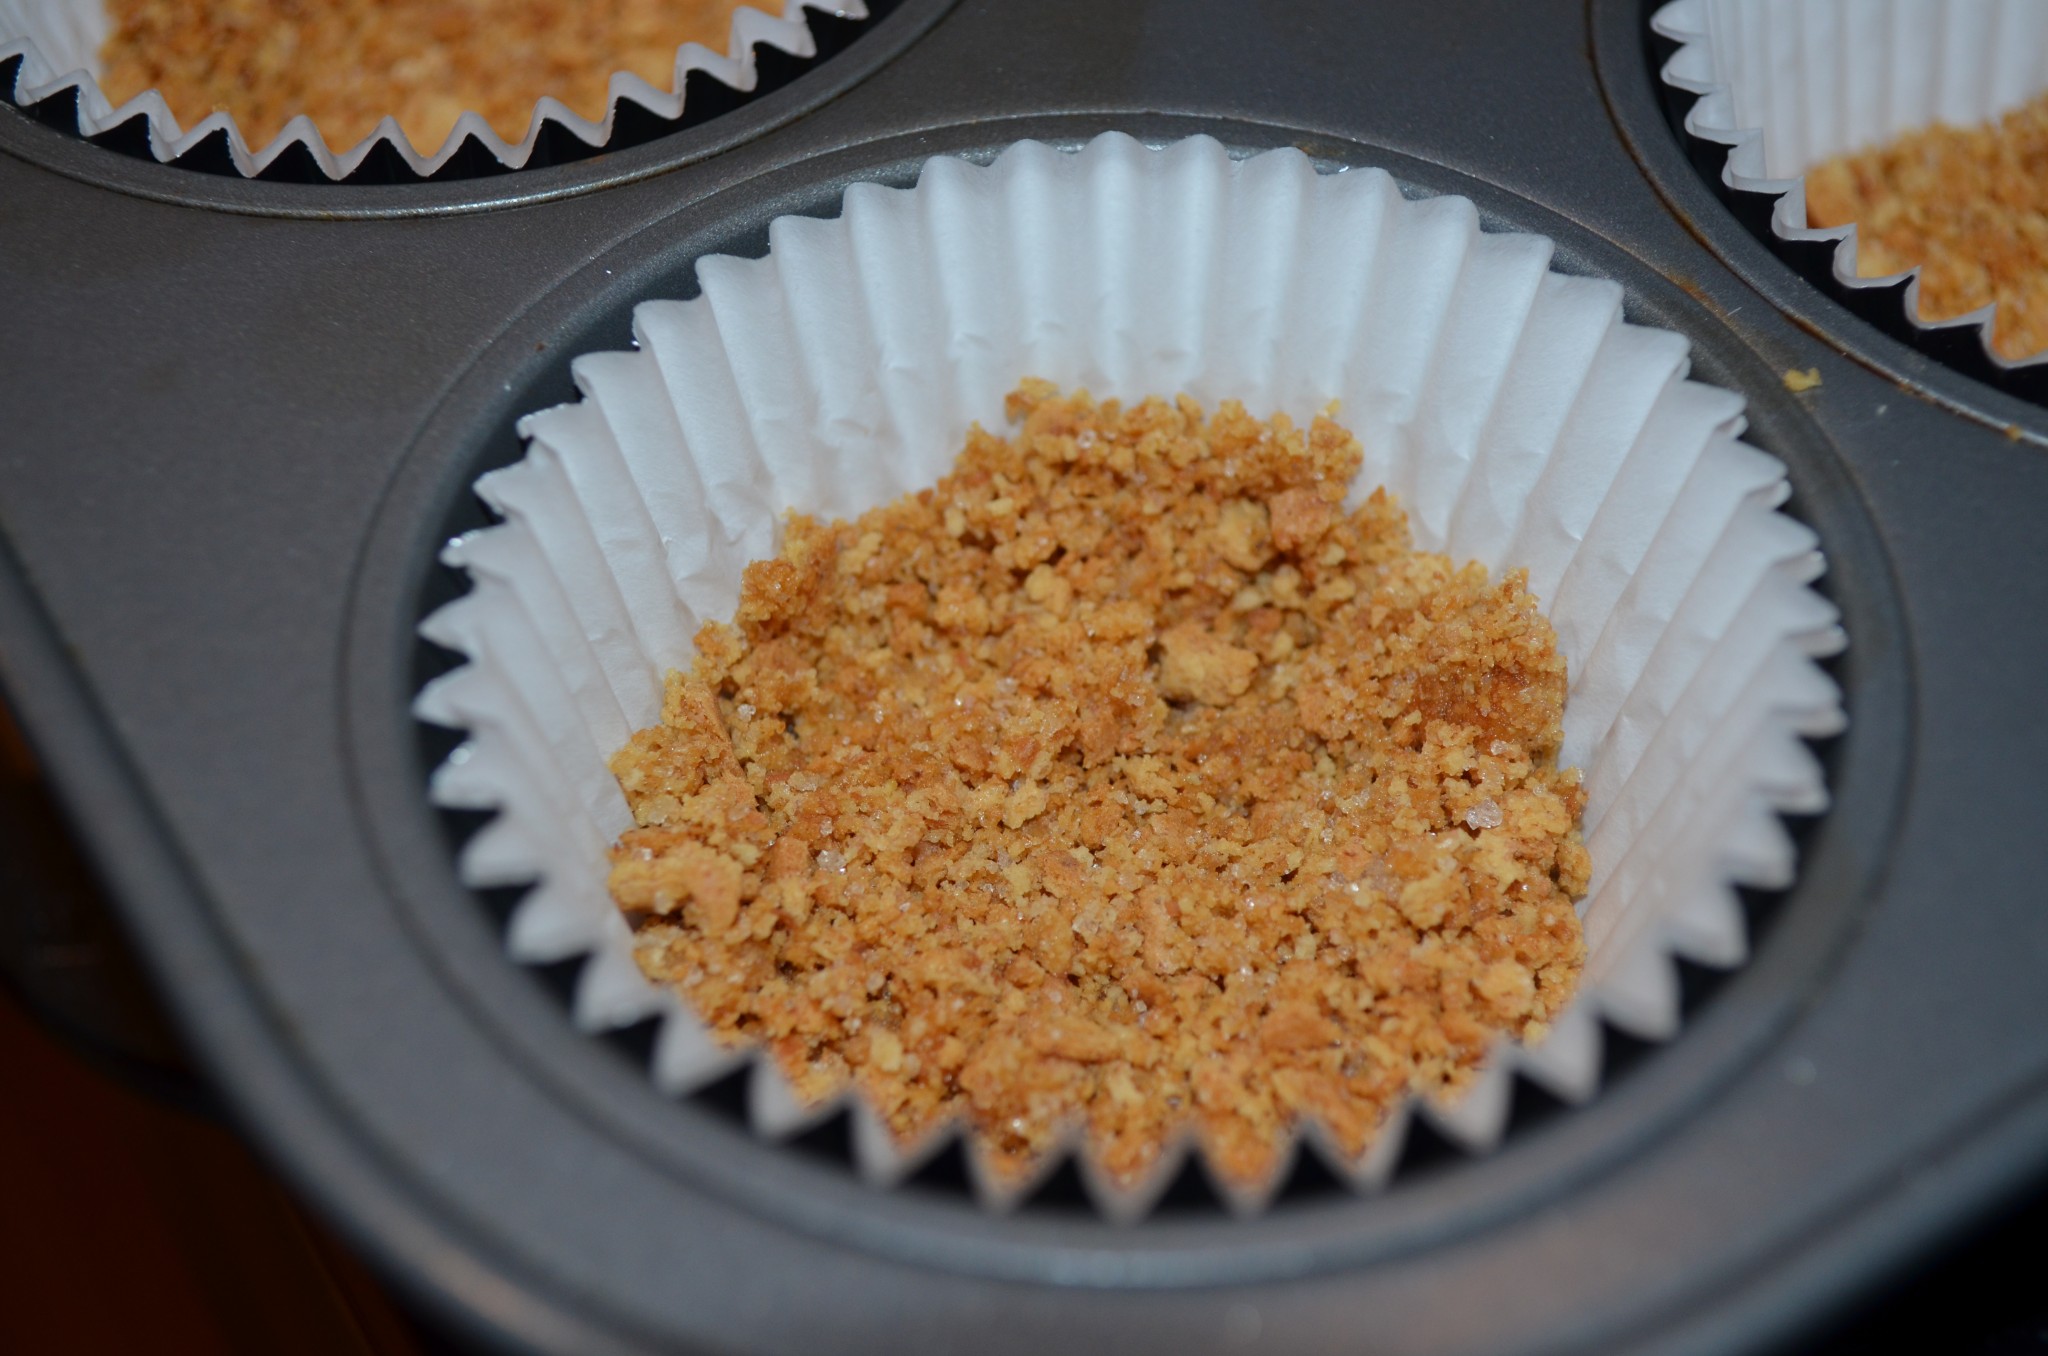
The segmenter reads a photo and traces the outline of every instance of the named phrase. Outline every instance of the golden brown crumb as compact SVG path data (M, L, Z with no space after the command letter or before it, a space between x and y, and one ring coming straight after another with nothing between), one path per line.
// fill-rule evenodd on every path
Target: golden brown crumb
M1859 275L1887 277L1921 265L1919 308L1923 321L1947 320L1996 302L1993 349L2007 359L2025 358L2048 348L2048 93L1993 122L1963 129L1940 125L1905 135L1888 144L1827 162L1807 173L1808 220L1817 227L1857 224Z
M265 146L296 114L309 114L336 151L357 144L387 115L394 116L416 147L429 153L439 148L462 111L477 111L510 143L523 139L538 98L551 95L590 120L603 118L611 74L629 70L660 90L673 90L677 47L691 40L724 54L736 0L433 0L106 0L111 32L102 49L104 91L115 104L157 88L186 127L219 109L232 113L252 147Z
M1283 417L1264 425L1230 402L1206 422L1194 401L1097 404L1030 381L1009 399L1015 439L975 431L948 478L847 524L792 516L780 556L747 567L735 624L703 627L694 674L671 676L661 725L638 733L612 763L638 822L614 848L611 891L637 923L640 961L728 1039L762 1041L802 1095L820 1099L852 1079L904 1138L963 1114L1001 1172L1025 1172L1069 1123L1084 1123L1100 1163L1121 1181L1139 1177L1183 1124L1197 1128L1219 1170L1244 1183L1265 1179L1292 1124L1314 1117L1357 1154L1403 1094L1461 1087L1498 1032L1537 1038L1572 992L1584 951L1571 900L1587 883L1578 774L1555 769L1566 669L1519 573L1490 585L1482 568L1409 549L1404 515L1382 491L1350 514L1340 504L1362 458L1356 439L1325 417L1304 436Z
M1796 394L1805 393L1822 386L1822 379L1818 368L1788 369L1782 374L1782 383L1788 391Z

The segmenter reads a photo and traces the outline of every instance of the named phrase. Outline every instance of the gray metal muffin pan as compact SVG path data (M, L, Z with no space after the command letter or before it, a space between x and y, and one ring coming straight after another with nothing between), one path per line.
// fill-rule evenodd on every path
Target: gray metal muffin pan
M2048 628L2048 417L1893 342L1806 285L1737 224L1692 169L1656 102L1639 0L1457 2L909 0L845 53L722 122L580 164L462 184L365 187L249 183L139 162L0 112L0 678L188 1039L256 1142L390 1277L479 1342L530 1351L1328 1351L1389 1353L1753 1351L1792 1339L2048 1170L2047 718L2040 707ZM829 1153L759 1144L711 1103L659 1097L625 1053L576 1034L548 983L504 959L490 907L461 890L423 779L437 747L406 707L436 657L413 640L413 623L449 581L432 561L482 467L516 456L512 419L567 394L570 356L624 343L634 301L684 293L703 252L759 252L773 215L830 212L848 181L905 182L929 154L985 155L1024 136L1071 144L1113 127L1156 142L1203 131L1245 150L1293 143L1326 163L1383 165L1413 192L1469 195L1492 225L1552 235L1561 267L1621 280L1634 318L1688 334L1698 375L1748 396L1755 440L1789 464L1796 512L1821 533L1852 647L1837 664L1853 725L1825 749L1837 806L1804 826L1799 885L1760 907L1757 956L1738 973L1698 979L1685 1032L1666 1048L1622 1049L1595 1101L1567 1112L1528 1099L1504 1150L1480 1161L1422 1148L1385 1195L1360 1199L1305 1178L1263 1219L1234 1220L1191 1199L1135 1228L1113 1228L1051 1196L1007 1219L988 1219L940 1179L890 1194L865 1189ZM1780 377L1814 367L1823 384L1793 396Z

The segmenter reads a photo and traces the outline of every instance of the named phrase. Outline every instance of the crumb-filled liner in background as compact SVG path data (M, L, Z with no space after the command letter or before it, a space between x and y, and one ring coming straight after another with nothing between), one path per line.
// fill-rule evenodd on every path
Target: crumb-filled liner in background
M332 146L310 117L295 116L264 144L254 146L230 112L216 111L183 126L158 90L145 91L115 106L101 87L102 51L111 27L103 0L0 0L0 79L17 62L12 88L0 93L26 109L75 91L77 133L101 139L141 118L149 157L170 164L219 139L234 172L250 178L265 177L308 156L320 175L331 181L347 180L384 155L395 153L401 172L421 179L526 168L611 147L624 104L639 112L636 123L682 124L691 74L698 71L745 96L759 86L757 48L767 48L806 61L820 52L813 25L820 15L855 21L869 17L865 0L782 0L779 14L744 6L734 9L723 53L693 41L677 47L672 84L663 89L628 71L610 72L603 114L588 119L552 96L538 98L519 140L509 140L478 112L465 111L438 145L416 146L395 117L386 117L367 135L347 145ZM365 22L375 21L375 6L365 7ZM757 0L772 9L777 0Z
M1961 128L1991 122L2048 90L2048 6L2034 0L1670 0L1651 15L1652 31L1675 48L1658 74L1670 89L1696 98L1683 118L1683 133L1752 229L1815 284L1894 336L1978 379L2030 400L2048 403L2048 353L2012 361L1993 348L1994 305L1938 321L1921 318L1919 267L1889 276L1859 276L1856 227L1810 227L1805 175L1825 162L1939 123ZM1752 212L1739 201L1745 194L1760 206Z
M744 564L773 554L785 510L846 519L939 479L974 425L1004 428L1004 395L1025 375L1123 400L1176 392L1307 421L1334 398L1366 450L1351 502L1383 483L1406 506L1417 548L1527 574L1570 668L1561 763L1584 769L1593 882L1580 907L1588 952L1580 993L1538 1046L1501 1041L1462 1097L1405 1104L1361 1158L1331 1165L1361 1189L1385 1182L1413 1113L1477 1153L1500 1142L1518 1074L1575 1103L1596 1092L1604 1022L1653 1041L1674 1036L1681 1014L1674 956L1728 968L1747 958L1739 886L1788 886L1796 854L1779 816L1825 808L1823 773L1804 741L1842 728L1840 692L1814 661L1844 644L1835 609L1808 587L1824 568L1813 533L1775 510L1790 492L1782 464L1745 443L1741 398L1689 380L1685 339L1624 322L1618 284L1552 272L1547 238L1484 231L1469 200L1412 199L1374 168L1323 174L1292 149L1236 160L1208 137L1153 148L1107 133L1075 153L1023 142L986 165L934 158L909 190L853 185L836 219L777 219L766 258L700 260L701 297L638 306L635 351L586 354L571 365L582 399L525 417L526 457L475 486L505 521L449 543L443 559L471 574L474 590L425 620L421 633L469 660L418 695L416 714L467 736L431 779L436 804L499 813L461 849L460 875L474 888L534 883L507 929L512 957L538 964L586 954L573 1015L590 1032L660 1017L653 1077L682 1094L752 1059L750 1116L762 1135L785 1137L839 1105L802 1107L770 1060L720 1046L678 997L641 977L628 924L607 893L607 848L632 821L606 759L659 714L664 673L689 667L697 625L733 615ZM849 1093L859 1171L877 1185L898 1180L954 1133L903 1146ZM1141 1215L1177 1167L1172 1154L1137 1188L1117 1189L1076 1145L1084 1182L1112 1219ZM1002 1209L1025 1189L983 1169L970 1137L968 1161L984 1203ZM1234 1209L1258 1210L1287 1169L1266 1185L1216 1183ZM1311 1124L1297 1138L1334 1158Z

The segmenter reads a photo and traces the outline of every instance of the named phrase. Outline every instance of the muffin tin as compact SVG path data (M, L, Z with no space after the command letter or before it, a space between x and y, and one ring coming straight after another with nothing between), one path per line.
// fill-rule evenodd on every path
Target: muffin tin
M619 153L466 183L366 187L251 183L131 160L0 109L0 268L8 437L0 456L0 678L190 1040L253 1136L384 1271L481 1341L524 1350L1047 1348L1498 1351L1759 1349L1817 1321L2048 1168L2047 919L2037 905L2048 744L2035 678L2048 651L2041 411L1908 350L1806 285L1727 213L1663 119L1639 0L1418 6L1192 0L1108 10L1074 0L909 0L843 53L726 118ZM1795 514L1819 532L1852 648L1834 663L1852 725L1824 747L1835 808L1802 825L1799 884L1756 905L1756 955L1740 972L1690 975L1687 1027L1669 1046L1617 1047L1599 1097L1569 1112L1520 1093L1507 1145L1480 1160L1418 1135L1384 1194L1355 1198L1304 1172L1264 1217L1229 1219L1193 1184L1142 1226L1111 1227L1053 1188L1011 1218L988 1219L944 1178L881 1194L853 1177L828 1131L792 1148L758 1143L711 1098L671 1103L645 1081L631 1032L610 1052L572 1028L559 995L573 975L523 972L503 958L494 907L462 890L424 779L446 745L407 714L413 692L446 659L414 639L415 621L457 585L433 560L447 533L479 521L470 481L519 454L515 418L571 396L569 357L624 344L635 301L688 294L700 255L762 252L773 216L830 213L849 182L907 183L931 154L984 158L1025 137L1072 147L1109 128L1155 143L1204 132L1241 151L1293 144L1322 164L1384 167L1411 193L1468 196L1488 224L1552 237L1560 268L1619 280L1631 318L1687 335L1697 376L1745 395L1753 440L1789 465Z

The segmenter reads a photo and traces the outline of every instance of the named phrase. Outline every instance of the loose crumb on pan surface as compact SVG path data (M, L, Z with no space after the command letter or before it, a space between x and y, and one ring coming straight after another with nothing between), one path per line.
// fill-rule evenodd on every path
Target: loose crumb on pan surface
M156 88L185 127L220 109L232 113L252 148L267 145L293 116L309 114L332 149L343 150L370 135L384 116L393 115L417 149L430 154L439 148L463 111L477 111L510 143L524 138L537 99L550 95L587 119L602 120L612 73L629 70L660 90L673 90L677 48L689 41L726 53L731 17L741 0L506 0L105 0L111 31L102 49L103 89L115 105Z
M791 517L780 556L747 567L735 623L705 625L693 674L670 676L661 725L638 733L612 763L637 821L613 849L612 894L635 922L642 969L679 990L721 1038L762 1043L803 1096L822 1099L851 1080L905 1139L964 1116L999 1173L1023 1174L1076 1122L1112 1178L1136 1180L1185 1126L1195 1129L1218 1170L1245 1184L1267 1179L1294 1124L1318 1119L1346 1153L1361 1153L1405 1093L1458 1090L1499 1032L1536 1040L1573 991L1584 953L1572 899L1587 886L1578 773L1556 769L1566 668L1519 572L1502 579L1409 548L1405 516L1383 492L1348 514L1340 506L1362 456L1357 440L1327 417L1303 434L1283 417L1262 424L1228 401L1210 419L1188 398L1121 406L1027 381L1008 401L1016 437L975 431L945 480L847 523Z
M1809 222L1820 228L1856 224L1859 276L1890 276L1920 265L1919 313L1925 322L1951 319L1996 302L1992 347L2001 356L2015 361L2048 349L2048 94L2043 94L1995 122L1963 128L1940 125L1906 134L1889 143L1824 163L1806 175Z

